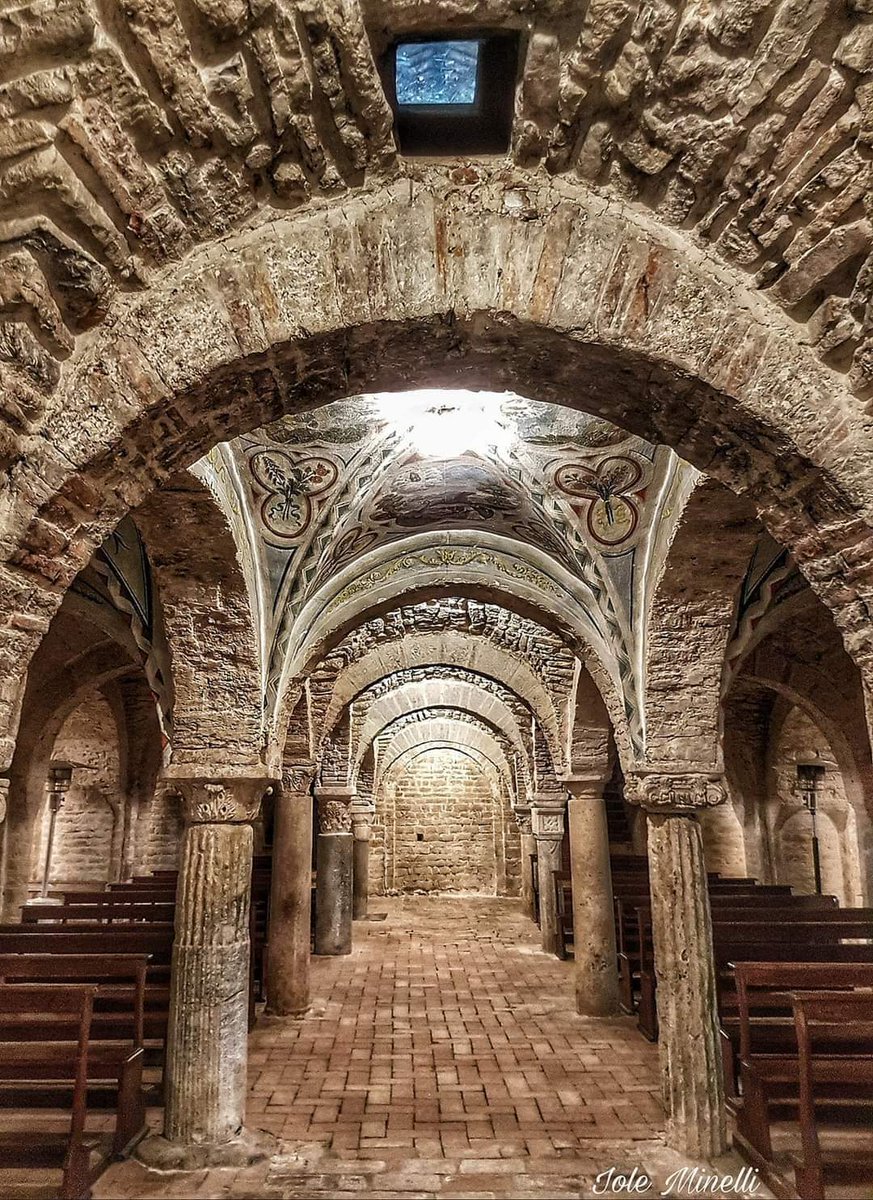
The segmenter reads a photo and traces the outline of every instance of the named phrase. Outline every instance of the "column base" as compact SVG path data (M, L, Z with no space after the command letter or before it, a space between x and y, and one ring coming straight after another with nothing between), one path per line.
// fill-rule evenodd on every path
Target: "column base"
M289 1010L280 1013L271 1010L268 1006L264 1008L257 1020L257 1024L277 1025L287 1020L300 1020L309 1014L312 1008L312 1004L310 1003L297 1009Z
M278 1152L279 1141L267 1131L243 1128L236 1137L227 1142L216 1145L210 1144L187 1144L170 1141L162 1135L155 1135L145 1138L136 1148L135 1157L150 1170L172 1172L201 1170L206 1168L229 1167L242 1168L264 1160Z

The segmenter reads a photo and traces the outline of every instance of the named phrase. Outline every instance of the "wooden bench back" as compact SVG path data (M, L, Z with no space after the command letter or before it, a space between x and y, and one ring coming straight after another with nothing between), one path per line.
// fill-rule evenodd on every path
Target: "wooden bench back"
M154 902L138 903L112 901L98 904L74 903L48 906L44 905L24 905L21 910L22 924L37 924L81 922L96 922L104 924L131 922L173 923L175 915L175 903L158 903Z
M149 956L145 954L80 955L62 954L18 954L0 953L0 983L44 983L65 984L84 982L98 986L98 994L105 993L106 985L112 986L113 999L118 1000L118 983L130 984L130 1011L133 1018L134 1040L137 1047L143 1045L146 980Z
M873 962L856 964L830 962L736 962L734 972L740 1033L740 1058L746 1061L754 1051L754 1036L756 1031L766 1030L767 1026L761 1024L760 1018L775 1017L791 1012L791 993L801 988L807 991L860 987L873 988Z

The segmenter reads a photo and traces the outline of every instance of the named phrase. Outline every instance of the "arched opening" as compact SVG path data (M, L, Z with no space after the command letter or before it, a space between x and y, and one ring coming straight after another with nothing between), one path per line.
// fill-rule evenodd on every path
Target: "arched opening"
M6 538L7 679L2 696L11 758L4 887L13 910L21 899L22 871L12 852L34 813L32 750L39 696L28 698L65 586L127 511L135 511L161 597L172 698L164 792L150 803L149 866L172 871L173 813L182 814L163 1133L141 1151L153 1165L186 1168L256 1153L243 1132L248 998L256 1015L265 976L272 1016L296 1016L309 1001L312 816L316 813L314 971L344 987L341 965L378 876L378 828L387 891L472 891L506 896L517 934L528 908L540 921L523 948L529 956L573 943L574 975L563 977L581 1015L614 1023L618 973L616 913L622 887L643 912L639 948L651 945L655 963L628 965L631 1006L656 999L664 1093L638 1125L699 1161L725 1148L716 1000L719 911L705 856L721 877L757 887L779 842L783 871L798 877L798 816L723 801L757 751L776 783L805 725L787 712L730 760L731 718L763 686L782 697L803 689L798 678L766 674L766 646L745 636L771 621L772 578L742 607L762 522L827 605L828 652L853 653L853 696L844 696L858 776L841 775L847 808L826 774L821 863L835 885L840 812L855 816L860 856L865 855L869 757L862 684L869 663L867 524L863 436L848 417L858 406L791 331L704 254L627 213L544 189L522 224L495 191L482 210L460 186L429 191L417 180L402 199L389 187L363 205L345 200L294 217L294 237L274 221L188 265L183 289L172 267L147 300L134 301L73 360L55 402L56 426L20 465ZM457 406L440 388L512 388L498 403L503 439L449 453L410 444L408 427L382 419L373 389L428 389L431 410ZM492 681L483 744L472 745L468 719L430 718L419 696L411 725L366 727L378 683L402 706L404 687L434 679L433 667ZM391 286L352 288L356 268L380 245L392 246ZM268 787L275 815L270 853L254 856L253 826ZM67 713L51 711L62 733L82 702L66 678ZM510 248L519 272L495 267L495 247ZM114 681L130 670L113 659L104 669ZM461 851L441 852L452 823ZM271 1045L266 1023L254 1032L255 1045Z
M75 777L60 809L53 830L48 797L38 818L31 869L31 886L36 889L42 884L50 833L53 841L47 887L61 890L96 881L102 883L120 877L122 869L123 814L119 800L121 789L121 752L114 714L107 698L95 689L87 693L65 720L58 733L51 751L52 760L66 760L76 764Z

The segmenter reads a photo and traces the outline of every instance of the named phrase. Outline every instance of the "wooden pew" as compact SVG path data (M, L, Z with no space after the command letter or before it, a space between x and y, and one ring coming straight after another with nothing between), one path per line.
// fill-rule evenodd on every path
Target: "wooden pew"
M21 910L22 924L59 924L93 922L106 925L110 924L147 922L154 923L173 923L176 903L147 900L138 902L114 901L93 904L79 903L67 903L49 906L25 904Z
M555 899L557 919L556 948L558 958L565 961L574 949L573 904L571 875L565 872L553 872L553 884L555 891Z
M61 903L69 905L93 905L97 904L108 905L120 903L138 904L161 903L172 903L175 899L175 887L168 889L113 888L112 889L90 890L83 890L75 892L66 892L62 894Z
M144 924L113 927L110 934L105 927L93 924L75 925L69 924L53 928L39 924L0 925L0 954L61 954L115 956L128 954L148 956L147 981L159 983L169 981L174 931L172 925Z
M868 1142L864 1149L821 1150L819 1107L835 1101L854 1101L864 1114L866 1130L873 1128L873 990L873 971L872 967L864 985L865 991L842 992L796 993L792 996L799 1063L799 1096L798 1113L801 1137L801 1151L795 1158L795 1181L800 1200L817 1200L826 1194L826 1184L835 1175L844 1183L865 1182L873 1191L873 1149Z
M616 902L616 927L619 968L620 1005L630 1015L638 1010L638 1001L647 1008L642 1022L648 1030L654 1030L653 996L639 996L641 988L640 977L644 959L650 963L653 954L649 896L640 898L619 898ZM765 904L767 913L790 915L791 910L816 912L837 907L836 896L794 896L781 890L777 892L749 888L735 892L730 890L709 888L711 911L728 910L731 916L735 913L740 917L743 912L757 913ZM640 924L640 913L649 917L648 923ZM646 939L646 945L641 944L641 937Z
M830 942L814 945L776 942L772 939L759 943L743 943L741 963L732 961L732 947L720 945L715 954L717 1001L725 1093L729 1108L735 1103L739 1093L739 1077L742 1052L741 1003L740 996L742 971L755 981L747 985L748 1001L759 1046L766 1037L778 1047L780 1037L794 1044L790 1028L785 1032L790 1015L784 995L776 998L776 1008L782 1007L782 1019L765 997L759 999L757 988L773 989L773 982L765 973L772 968L780 980L786 979L795 965L802 967L810 986L828 986L830 967L841 964L873 965L873 947L870 943ZM761 984L757 983L759 969Z
M802 1137L805 1165L808 1148L812 1153L812 1174L804 1180L801 1195L816 1200L824 1196L823 1184L818 1190L806 1190L811 1178L820 1182L820 1162L816 1168L815 1104L839 1104L857 1112L858 1105L865 1100L868 1115L873 1102L873 1035L870 1024L850 1022L854 994L866 998L868 1019L873 1022L870 1006L873 1002L873 962L739 962L735 964L740 1032L740 1075L742 1096L732 1103L736 1118L736 1142L753 1164L770 1174L775 1169L771 1129L773 1114L781 1119L805 1107ZM820 997L834 999L834 988L845 989L835 994L845 1002L842 1019L836 1018L815 1038L808 1029L800 1035L811 1039L801 1062L795 998L798 987L803 989L804 1002ZM807 1068L809 1092L802 1100L801 1074ZM781 1181L778 1170L772 1182L779 1188ZM851 946L853 952L863 951L865 947Z
M61 1135L47 1127L35 1111L26 1125L0 1132L0 1168L55 1167L63 1171L59 1195L64 1200L87 1200L91 1186L110 1158L126 1152L145 1131L145 1111L141 1087L143 1050L131 1038L102 1041L93 1029L93 1011L99 987L77 984L4 984L0 984L0 1107L42 1105L52 1097L65 1109L71 1091L70 1128ZM88 1096L97 1088L114 1092L115 1128L110 1144L87 1130L87 1117L93 1108Z
M731 960L743 960L743 945L748 944L771 946L771 957L777 961L788 949L794 958L803 949L810 951L810 961L816 961L820 947L840 944L852 939L873 940L873 909L853 909L825 908L820 910L789 912L778 923L772 913L751 918L745 911L733 912L715 907L713 911L713 942L716 958L727 954ZM638 909L640 956L638 1024L643 1035L652 1041L657 1040L656 978L655 972L650 909Z
M149 1044L147 1055L150 1061L162 1063L169 1015L169 967L159 968L159 975L152 974L149 954L116 954L104 947L103 953L72 954L54 953L0 953L0 982L47 982L58 983L81 982L100 985L91 1028L119 1037L132 1032L137 1046Z

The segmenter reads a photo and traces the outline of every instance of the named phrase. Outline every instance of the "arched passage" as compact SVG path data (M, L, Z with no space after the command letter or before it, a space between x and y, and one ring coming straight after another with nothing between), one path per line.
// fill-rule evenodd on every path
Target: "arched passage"
M53 482L50 494L20 485L7 533L6 608L30 610L7 647L6 722L13 724L20 674L57 601L57 587L72 577L103 534L168 473L196 459L219 439L262 425L280 414L366 388L444 384L508 386L526 395L582 406L676 451L736 489L750 493L772 533L790 548L814 585L831 604L846 639L866 666L866 632L857 605L867 591L869 564L858 554L835 563L828 546L862 544L869 501L861 486L866 437L841 417L856 404L833 375L795 340L787 320L687 241L647 224L627 208L546 189L535 218L522 221L503 205L504 190L478 184L475 207L462 188L413 188L401 199L389 188L365 207L352 200L262 226L224 247L226 270L216 276L211 256L184 264L185 288L168 275L165 289L132 306L126 321L101 335L67 374L50 415L51 436L27 468ZM398 246L401 229L403 252L394 254L391 287L356 291L349 281L368 280L368 246ZM532 267L522 275L495 271L499 247ZM295 250L301 243L323 247L303 263ZM560 247L561 269L554 271L546 245ZM247 301L256 286L270 300L255 307ZM448 244L467 245L463 260L445 252Z

